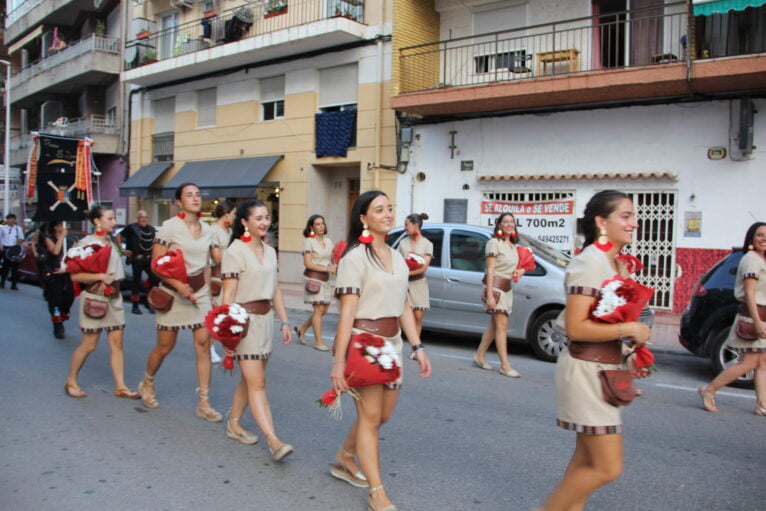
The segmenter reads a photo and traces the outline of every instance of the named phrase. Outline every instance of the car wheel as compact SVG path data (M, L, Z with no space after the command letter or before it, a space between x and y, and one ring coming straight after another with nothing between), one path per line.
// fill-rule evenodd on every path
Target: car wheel
M542 360L555 363L561 350L567 344L567 338L565 333L555 328L554 323L561 310L549 310L537 317L529 331L528 338L530 344L535 355Z
M739 354L725 344L730 330L729 326L714 331L710 333L711 360L714 371L717 375L726 368L738 362L739 358ZM730 384L731 386L743 388L752 388L754 385L754 372L752 371L747 373Z

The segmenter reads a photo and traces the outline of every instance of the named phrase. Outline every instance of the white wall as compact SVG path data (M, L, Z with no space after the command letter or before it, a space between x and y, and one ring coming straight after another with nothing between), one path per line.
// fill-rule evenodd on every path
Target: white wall
M407 175L400 177L399 187L404 200L408 186L414 182L412 205L402 205L398 217L405 209L428 212L434 222L442 221L443 198L469 198L469 223L478 223L482 192L492 190L575 191L578 217L594 190L613 188L624 190L672 190L678 193L676 246L693 248L728 248L740 244L743 234L754 218L766 221L766 203L763 199L765 149L756 149L751 160L738 163L728 158L716 161L707 159L707 148L718 146L729 147L729 101L717 101L678 105L642 106L574 112L504 117L417 126ZM479 182L477 177L484 175L604 173L609 172L668 172L678 175L678 180L532 181ZM688 210L702 211L702 237L684 238L683 213ZM755 114L754 145L766 149L766 114ZM474 160L474 171L460 172L460 160ZM456 130L454 159L450 159L450 130ZM756 109L766 113L766 100L755 100ZM420 171L428 177L422 183L411 180ZM470 185L468 192L462 189L464 184Z

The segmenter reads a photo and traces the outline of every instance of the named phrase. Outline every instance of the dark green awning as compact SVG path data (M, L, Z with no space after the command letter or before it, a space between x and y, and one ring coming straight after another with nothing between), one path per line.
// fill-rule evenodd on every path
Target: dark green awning
M716 13L725 14L730 10L737 11L742 11L750 7L759 7L766 3L766 0L694 0L693 7L695 16L708 16Z
M143 166L135 173L127 179L124 183L119 186L119 195L122 197L131 197L146 196L148 191L152 188L157 179L169 168L173 165L173 162L162 162L160 163L155 163Z
M162 190L162 196L169 198L173 198L176 187L185 182L193 183L199 187L203 197L255 197L256 188L267 174L279 160L283 158L283 155L257 157L196 161L186 163L170 180Z

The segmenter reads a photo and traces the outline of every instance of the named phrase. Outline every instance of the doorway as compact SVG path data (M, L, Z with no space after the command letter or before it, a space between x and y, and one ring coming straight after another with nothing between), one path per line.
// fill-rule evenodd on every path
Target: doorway
M597 60L594 64L594 68L612 68L625 66L626 61L625 57L626 34L627 0L593 0L592 4L594 20L594 55Z

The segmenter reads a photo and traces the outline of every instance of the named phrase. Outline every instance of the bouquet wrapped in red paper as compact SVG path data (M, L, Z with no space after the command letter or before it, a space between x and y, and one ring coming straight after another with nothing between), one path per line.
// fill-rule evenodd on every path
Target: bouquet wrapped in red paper
M366 332L352 336L349 343L344 374L351 390L349 393L356 399L359 395L352 389L372 385L389 383L397 380L401 374L401 361L399 356L390 341ZM333 388L324 393L317 402L321 406L330 408L332 416L337 419L341 419L340 397Z
M426 263L425 259L421 256L413 252L409 252L406 257L405 261L410 271L416 270L422 267Z
M519 261L517 267L526 271L531 271L535 269L536 263L533 255L530 249L519 245L517 248L517 252ZM518 282L520 277L516 276L512 278L514 282Z
M151 268L155 274L168 278L177 280L184 284L188 284L188 275L186 270L184 257L181 249L169 250L164 256L156 259L152 259ZM190 295L189 300L196 304L196 299L194 294Z
M98 274L107 272L112 249L111 245L98 241L94 241L86 245L72 247L67 252L64 259L64 264L67 272L71 274L86 273ZM115 289L109 285L102 283L97 293L111 299L116 295ZM79 282L75 282L73 288L76 297L80 295L82 287Z
M633 274L643 270L644 266L642 262L636 257L630 254L618 254L616 258L623 263L630 274Z
M249 317L245 309L238 304L224 305L215 307L206 314L205 321L205 325L212 337L223 345L227 350L235 350L241 341L247 334L249 323ZM227 355L222 364L225 370L232 371L234 367L233 358Z
M347 246L347 241L340 241L334 245L332 258L333 264L338 264Z

